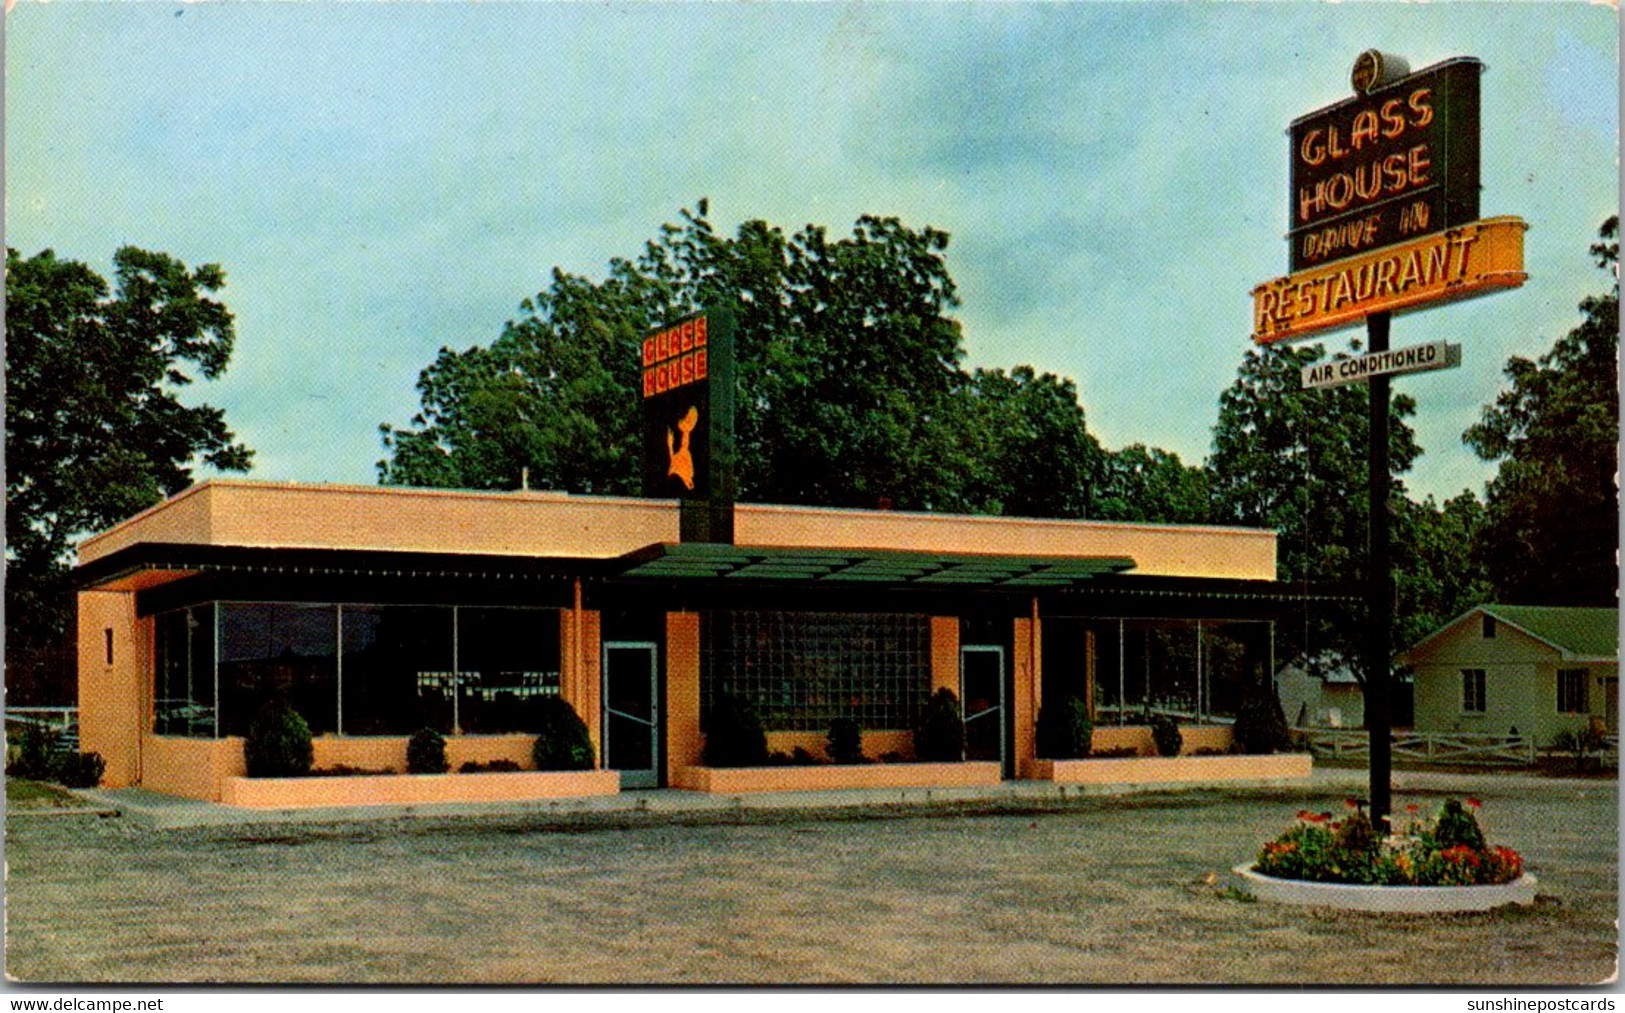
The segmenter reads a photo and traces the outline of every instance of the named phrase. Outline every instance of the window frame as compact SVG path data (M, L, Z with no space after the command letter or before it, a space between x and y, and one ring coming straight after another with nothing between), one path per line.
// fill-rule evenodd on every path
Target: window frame
M1582 666L1556 669L1556 682L1555 703L1558 714L1570 716L1590 715L1589 698L1590 671ZM1565 697L1574 695L1577 690L1579 707L1565 708ZM1573 691L1565 693L1565 676L1573 681ZM1570 704L1576 702L1571 699Z
M1480 668L1461 668L1460 673L1460 688L1459 699L1460 713L1465 715L1482 716L1487 713L1487 670ZM1471 690L1476 682L1476 701ZM1477 706L1470 706L1476 702Z
M457 703L464 685L457 642L461 630L460 613L465 610L497 610L551 614L537 625L537 630L558 630L558 616L565 606L527 603L484 603L324 601L297 599L261 600L233 597L208 600L152 614L155 642L161 625L169 616L190 614L197 609L207 609L211 618L207 635L213 670L205 674L212 688L212 734L199 736L160 729L160 714L154 713L152 723L153 734L182 737L220 737L225 733L222 727L220 673L222 648L221 611L232 606L293 606L333 610L333 659L334 729L325 733L345 738L399 737L406 733L359 734L344 729L344 659L345 649L344 612L370 608L434 608L447 610L451 640L449 644L452 725L447 734L465 734L457 725ZM149 656L147 676L155 698L164 685L161 667L164 652L157 644ZM563 671L562 638L558 637L559 656L556 671L541 673L548 688L539 691L545 695L556 695L561 691ZM186 664L189 670L194 660L191 646L194 627L188 627Z

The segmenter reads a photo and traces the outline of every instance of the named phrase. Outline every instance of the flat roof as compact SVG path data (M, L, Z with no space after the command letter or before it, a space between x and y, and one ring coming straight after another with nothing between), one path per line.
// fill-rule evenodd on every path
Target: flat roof
M502 492L209 480L191 488L79 544L81 570L142 544L410 554L572 561L617 560L653 547L680 543L678 501L524 491ZM1065 573L1104 572L1095 561L1128 560L1139 575L1273 581L1276 575L1276 536L1272 530L753 504L735 506L735 550L761 553L750 571L759 574L770 556L793 570L795 560L844 572L853 567L831 560L868 558L851 576L931 560L936 579L948 583L947 570L972 577L971 557L1002 559L1004 579L1070 578ZM688 548L657 553L665 560L656 570L696 562ZM1067 560L1079 562L1082 569L1057 569Z

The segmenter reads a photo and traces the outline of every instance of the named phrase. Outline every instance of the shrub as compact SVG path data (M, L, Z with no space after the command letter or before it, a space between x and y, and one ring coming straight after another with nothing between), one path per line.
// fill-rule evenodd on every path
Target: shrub
M1166 714L1154 713L1148 719L1157 754L1164 757L1178 756L1183 745L1183 737L1174 719Z
M41 724L29 723L22 727L14 757L8 750L7 773L13 776L37 780L51 780L59 739L55 730Z
M862 750L862 731L857 722L850 718L837 718L832 722L828 732L826 751L831 760L838 764L856 764L866 762Z
M458 769L460 773L513 772L521 770L520 765L511 759L499 758L484 763L473 761L464 762Z
M717 696L712 707L707 728L703 758L706 765L713 768L763 766L768 754L765 733L754 708L747 702L725 693Z
M1258 872L1279 878L1317 881L1325 879L1331 866L1331 854L1334 845L1332 832L1319 822L1305 820L1296 824L1279 837L1263 846L1255 867Z
M1255 870L1280 878L1363 884L1441 886L1510 883L1523 872L1523 859L1514 849L1486 845L1475 818L1460 801L1449 800L1433 820L1411 819L1400 824L1392 836L1378 836L1367 815L1351 800L1352 812L1341 821L1332 821L1331 814L1299 811L1298 822L1261 850ZM1413 813L1418 809L1413 805L1406 808Z
M271 701L261 708L251 723L246 737L244 749L248 777L299 777L309 774L313 760L312 737L306 721L285 702Z
M1484 836L1475 816L1457 799L1449 799L1443 805L1434 825L1431 836L1433 844L1442 850L1457 846L1464 846L1475 852L1483 851L1485 847Z
M1245 690L1237 711L1233 728L1233 740L1237 753L1258 755L1289 751L1291 747L1291 734L1278 698L1274 692L1265 687L1254 685Z
M533 761L539 771L593 770L596 760L588 729L570 704L561 697L549 696L538 699L535 712L539 732L533 747Z
M939 688L928 701L920 724L915 733L915 752L918 759L925 762L958 762L964 760L964 722L956 695L948 688Z
M393 775L397 773L393 768L387 768L376 769L350 766L345 764L336 764L331 767L312 769L307 776L314 777L348 777Z
M93 788L99 785L105 770L106 763L99 753L93 752L62 754L56 764L55 779L68 788Z
M1091 749L1089 756L1097 758L1127 758L1140 756L1139 749L1133 746L1121 746L1103 749Z
M445 738L439 733L431 728L422 728L412 734L408 742L406 753L406 768L408 773L417 774L435 774L444 773L449 770L449 763L447 759Z
M1086 702L1073 696L1056 704L1041 708L1038 719L1036 734L1039 757L1051 759L1077 759L1089 756L1092 742L1093 727Z

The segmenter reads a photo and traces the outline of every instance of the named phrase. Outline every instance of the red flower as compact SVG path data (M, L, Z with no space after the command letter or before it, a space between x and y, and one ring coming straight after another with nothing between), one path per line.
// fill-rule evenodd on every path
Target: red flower
M1345 806L1352 810L1356 810L1360 808L1360 802L1353 798L1345 799Z
M1481 808L1482 804L1481 800L1473 797L1467 797L1464 801L1467 806L1475 810Z
M1420 808L1418 804L1413 803L1405 805L1406 811L1410 813L1414 813L1418 812Z

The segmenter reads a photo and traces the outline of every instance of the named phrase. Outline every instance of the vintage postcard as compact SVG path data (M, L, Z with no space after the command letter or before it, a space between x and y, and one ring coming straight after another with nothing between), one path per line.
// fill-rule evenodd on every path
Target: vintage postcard
M150 1004L187 986L901 986L1473 991L1492 1003L1535 988L1598 992L1618 968L1618 7L1596 4L7 2L5 31L7 979L15 996L48 1003L115 986Z

